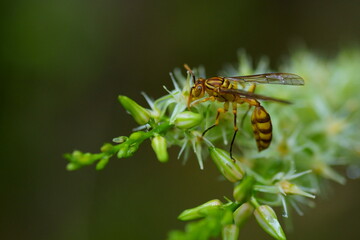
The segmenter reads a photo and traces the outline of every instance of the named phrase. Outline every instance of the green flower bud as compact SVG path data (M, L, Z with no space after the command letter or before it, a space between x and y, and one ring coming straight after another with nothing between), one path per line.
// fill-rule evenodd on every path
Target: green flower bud
M80 168L85 165L89 165L93 163L93 162L97 160L96 156L90 153L84 153L80 151L76 150L69 154L65 154L64 157L71 163L67 164L67 170L72 171Z
M114 137L112 141L116 143L122 143L128 140L128 137L124 136L120 136L120 137L115 138Z
M199 218L204 217L211 211L219 209L219 208L222 204L222 202L220 200L216 199L209 201L199 206L194 208L188 209L182 212L178 217L178 219L184 221L193 220Z
M64 155L66 159L67 159L71 162L75 162L79 160L77 159L81 157L83 153L81 151L75 150L71 153L72 154L68 153Z
M286 237L282 229L280 224L274 211L270 206L266 205L262 205L258 207L257 207L254 212L255 217L259 225L270 235L276 239L281 240L286 240Z
M121 144L120 148L117 154L118 159L119 158L123 158L128 157L128 153L129 145L126 143L122 143L124 144Z
M210 147L209 150L211 158L212 158L220 171L228 180L232 182L236 182L242 179L244 175L244 170L235 162L229 157L229 153L221 149L213 147Z
M244 201L247 196L249 195L249 190L250 192L253 182L253 178L249 176L248 176L244 178L239 184L235 186L233 193L234 199L239 202L240 202Z
M139 144L137 143L132 144L129 148L127 153L127 157L133 156L135 152L139 149Z
M157 157L160 162L167 162L168 160L167 143L165 138L159 135L157 136L155 136L152 140L151 145L153 149L156 154Z
M230 209L226 209L224 212L224 213L221 220L221 225L223 226L233 224L233 213ZM226 208L225 206L227 205L226 203L224 207Z
M235 224L231 224L223 227L222 232L222 239L225 240L238 240L239 234L239 226L238 228Z
M109 161L109 158L107 157L102 158L99 162L98 162L96 166L96 170L101 170L106 166Z
M129 139L134 140L138 140L142 138L145 134L145 132L141 131L135 131L137 132L133 132L129 137Z
M149 122L150 118L150 114L148 110L142 107L136 103L136 102L129 98L125 96L121 96L121 94L118 98L119 101L124 108L131 114L134 119L138 124L143 125Z
M88 165L92 163L93 161L91 153L83 153L79 151L74 151L73 154L74 160L81 165Z
M240 229L252 214L254 212L254 208L250 203L246 202L247 203L244 203L238 208L234 211L233 216L234 221L236 225L236 227L237 225Z
M109 143L105 143L101 148L101 152L106 152L112 149L113 147L113 145Z
M68 163L66 167L67 170L69 171L73 171L78 169L82 167L81 165L74 163L70 162L72 163Z
M183 112L178 114L174 122L175 126L181 129L188 129L196 126L200 124L203 118L200 114L189 111L185 111Z

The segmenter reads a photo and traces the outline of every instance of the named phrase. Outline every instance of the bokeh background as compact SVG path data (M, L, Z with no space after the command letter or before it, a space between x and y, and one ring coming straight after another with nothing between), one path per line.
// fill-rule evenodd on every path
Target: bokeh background
M175 158L178 148L171 151L173 160L166 164L158 163L148 143L144 145L133 158L119 160L113 159L103 171L98 172L91 167L68 173L62 154L77 149L96 153L100 145L119 135L128 135L136 125L117 102L117 94L124 94L145 105L140 92L144 91L155 98L165 94L162 85L171 85L168 73L185 62L193 66L204 64L209 76L214 75L227 63L233 63L237 61L236 51L243 47L255 60L264 55L268 55L274 68L293 49L299 44L330 58L344 46L358 44L360 37L360 3L356 1L313 1L309 0L295 1L282 0L266 1L255 0L233 1L194 1L184 0L162 1L136 0L132 1L56 0L22 0L1 3L1 67L0 107L1 170L0 179L0 239L165 239L169 229L183 229L184 224L176 219L181 210L198 205L210 199L231 196L231 185L218 180L219 173L210 161L206 162L204 170L200 170L194 157L184 166ZM349 180L346 186L333 184L328 196L317 198L317 208L307 210L305 216L293 216L294 230L288 233L289 239L360 239L359 221L360 217L360 181ZM240 235L244 239L270 239L252 220Z

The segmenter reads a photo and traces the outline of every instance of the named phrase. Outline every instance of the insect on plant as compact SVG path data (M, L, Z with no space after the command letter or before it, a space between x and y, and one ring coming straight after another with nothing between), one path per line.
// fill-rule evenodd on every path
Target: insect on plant
M186 64L184 64L185 69L191 74L193 81L193 85L190 90L187 107L188 106L189 110L191 106L208 101L218 101L224 103L223 107L217 109L217 113L215 123L204 131L202 135L203 136L211 129L219 124L219 120L220 114L228 111L230 102L232 103L234 133L232 139L230 147L230 157L234 160L232 153L232 149L235 138L238 131L237 122L237 109L238 105L246 103L250 106L241 119L241 127L247 114L253 106L254 108L251 118L252 127L258 150L261 151L268 148L272 139L272 125L270 116L268 113L258 100L266 100L289 104L289 101L279 99L261 95L254 93L256 88L256 84L264 84L297 85L304 85L304 81L303 78L295 74L287 73L268 73L252 75L231 77L213 77L205 79L201 78L196 79L194 74L190 67ZM204 98L206 92L208 96ZM240 85L243 89L239 89ZM247 83L247 89L245 89Z

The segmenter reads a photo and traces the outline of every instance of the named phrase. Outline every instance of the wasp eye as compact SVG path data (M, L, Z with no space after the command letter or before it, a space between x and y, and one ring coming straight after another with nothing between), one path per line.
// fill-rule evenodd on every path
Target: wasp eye
M199 85L195 87L193 92L193 96L195 97L198 97L202 92L202 87L203 86Z

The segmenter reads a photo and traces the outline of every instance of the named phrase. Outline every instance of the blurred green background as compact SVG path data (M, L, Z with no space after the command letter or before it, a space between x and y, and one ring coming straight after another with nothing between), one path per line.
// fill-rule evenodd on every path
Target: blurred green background
M358 1L262 1L258 0L236 1L145 1L28 0L1 3L1 65L3 70L0 90L1 188L0 239L164 239L170 229L182 229L184 225L176 218L181 211L212 199L231 195L231 184L217 180L219 175L212 161L205 162L205 170L200 170L194 157L184 166L176 158L178 149L171 149L172 160L167 164L158 163L148 143L131 159L112 160L103 171L96 172L92 166L73 172L67 172L62 154L76 149L97 152L100 145L119 135L128 135L136 125L117 102L117 94L124 94L145 105L140 92L144 91L155 98L165 94L162 85L172 86L168 73L185 62L192 66L202 64L206 67L208 76L214 75L227 63L233 63L237 61L236 51L243 47L255 60L264 55L268 55L274 68L298 43L331 58L344 45L359 43L360 37L360 5ZM333 185L326 198L317 198L317 208L307 210L305 216L293 216L294 230L288 234L289 239L360 239L359 219L360 215L360 181L349 180L346 186ZM252 220L241 234L242 239L270 239Z

